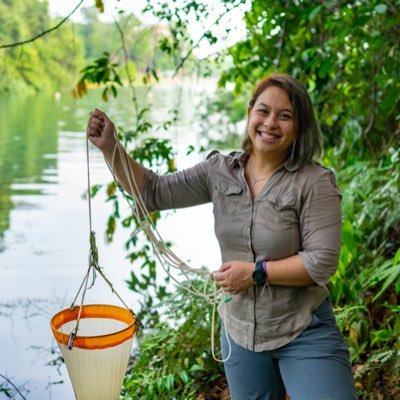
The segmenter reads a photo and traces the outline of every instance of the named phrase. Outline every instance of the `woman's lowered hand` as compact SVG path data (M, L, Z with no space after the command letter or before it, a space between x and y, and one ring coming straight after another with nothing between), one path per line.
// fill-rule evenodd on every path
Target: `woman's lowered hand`
M255 264L251 262L247 262L235 260L224 263L217 271L212 272L218 285L228 292L232 294L236 294L246 290L253 285L252 274L255 268Z

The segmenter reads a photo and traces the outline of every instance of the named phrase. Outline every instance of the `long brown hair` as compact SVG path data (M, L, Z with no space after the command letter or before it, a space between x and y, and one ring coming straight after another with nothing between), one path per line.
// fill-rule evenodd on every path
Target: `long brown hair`
M307 91L303 84L296 79L286 74L272 74L259 82L256 86L249 104L250 109L253 109L258 97L269 87L274 86L281 88L287 93L292 106L295 120L296 138L290 149L289 149L293 163L298 163L299 167L305 163L321 156L323 147L322 144L322 137L318 122L316 118L311 100ZM253 146L248 134L247 127L242 144L242 149L249 154L253 151Z

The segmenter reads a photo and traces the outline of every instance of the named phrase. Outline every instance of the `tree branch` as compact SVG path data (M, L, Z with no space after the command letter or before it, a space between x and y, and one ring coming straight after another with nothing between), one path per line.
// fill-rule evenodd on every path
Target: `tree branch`
M287 17L285 14L285 18L281 26L281 31L278 48L278 52L276 60L276 67L279 68L282 56L284 45L286 29ZM285 7L284 5L285 10L287 10L290 4L290 0L286 0Z
M134 84L134 80L131 75L129 67L129 55L126 43L125 35L123 30L117 19L113 16L114 23L119 33L121 41L124 58L124 65L128 80L129 86L132 92L132 98L134 105L136 117L136 128L138 128L140 123L139 108L138 100L136 90Z
M15 47L29 43L30 43L47 34L57 29L69 19L78 9L84 1L85 0L80 0L80 1L76 7L63 19L56 25L53 27L47 30L42 32L34 37L33 38L18 42L4 45L0 45L0 49Z
M233 5L230 9L220 15L219 16L212 24L202 35L196 43L196 44L192 45L188 51L185 56L181 57L181 59L178 65L175 69L175 71L172 77L172 79L174 79L183 65L187 60L195 49L198 48L203 40L211 30L214 26L218 25L221 20L233 10L238 7L243 3L241 2L237 2L239 3Z

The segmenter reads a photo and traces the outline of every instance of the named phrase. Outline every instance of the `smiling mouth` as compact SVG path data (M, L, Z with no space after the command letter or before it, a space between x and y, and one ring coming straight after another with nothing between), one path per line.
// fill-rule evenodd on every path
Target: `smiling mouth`
M281 138L279 137L281 136L277 135L267 132L257 131L257 134L261 136L262 139L270 141L277 140Z

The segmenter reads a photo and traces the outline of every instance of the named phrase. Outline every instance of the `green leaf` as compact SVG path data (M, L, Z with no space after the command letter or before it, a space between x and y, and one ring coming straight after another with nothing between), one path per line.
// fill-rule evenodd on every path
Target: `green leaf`
M309 21L311 21L315 19L315 18L319 13L322 7L321 5L316 7L311 11L311 12L308 17Z
M11 398L13 397L9 394L9 390L6 388L0 388L0 393L4 393L7 397L8 398L12 399Z
M375 6L375 10L376 12L381 14L385 14L387 10L387 6L384 4L379 4Z
M380 329L382 330L373 331L372 330L371 335L373 338L371 342L371 345L373 345L377 343L384 342L389 340L392 339L393 335L393 330L391 329Z
M192 372L200 371L204 371L204 368L198 364L193 364L195 365L192 365L189 371Z
M400 264L400 248L399 248L396 253L393 259L393 265L395 265Z
M375 301L384 293L387 288L399 278L400 278L400 264L397 264L393 262L390 268L389 267L386 271L382 271L387 275L388 275L380 291L375 296L372 301ZM397 284L396 282L396 286L397 288Z
M183 382L185 383L189 382L189 377L187 373L185 372L187 371L183 371L179 372L179 375Z
M117 94L118 92L115 86L113 85L111 85L111 89L115 98L117 97Z
M397 281L395 286L395 290L397 294L400 294L400 276Z
M96 0L95 3L96 9L97 7L100 13L104 13L104 4L102 0Z
M95 197L98 192L102 187L104 185L98 184L96 185L92 185L91 188L91 196L92 198Z

